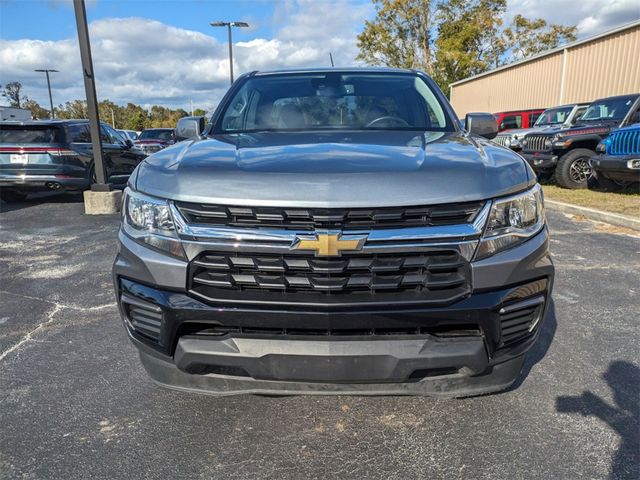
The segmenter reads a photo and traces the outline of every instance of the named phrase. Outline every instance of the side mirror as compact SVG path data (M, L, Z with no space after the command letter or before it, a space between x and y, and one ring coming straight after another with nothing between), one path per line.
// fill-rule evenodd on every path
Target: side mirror
M175 140L179 141L198 136L204 131L205 124L204 117L200 116L195 116L191 117L184 117L179 120L177 124L175 131Z
M498 133L498 129L495 118L491 113L468 113L465 118L465 129L472 134L484 137L488 139L492 139L496 137Z
M133 143L130 139L125 139L125 143L128 148L132 148L134 144Z

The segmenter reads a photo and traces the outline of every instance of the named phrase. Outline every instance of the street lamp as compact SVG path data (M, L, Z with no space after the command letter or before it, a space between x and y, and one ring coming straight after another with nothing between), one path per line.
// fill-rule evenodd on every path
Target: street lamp
M54 108L53 105L51 88L50 79L49 73L58 73L58 70L52 69L36 69L35 72L44 72L46 75L49 97L50 101L51 113L51 119L55 118Z
M230 73L230 79L231 85L234 81L233 74L233 64L232 41L232 34L231 27L249 27L249 24L245 22L226 22L218 21L216 22L211 22L210 25L214 27L227 27L228 31L229 51Z

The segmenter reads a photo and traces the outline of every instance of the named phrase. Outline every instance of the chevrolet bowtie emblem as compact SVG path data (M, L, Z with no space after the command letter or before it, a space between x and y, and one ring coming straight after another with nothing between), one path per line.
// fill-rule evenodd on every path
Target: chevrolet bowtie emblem
M316 256L340 256L342 251L353 251L361 249L366 239L366 235L350 235L344 236L338 233L332 233L328 234L317 234L314 236L297 236L297 240L292 247L301 250L314 250Z

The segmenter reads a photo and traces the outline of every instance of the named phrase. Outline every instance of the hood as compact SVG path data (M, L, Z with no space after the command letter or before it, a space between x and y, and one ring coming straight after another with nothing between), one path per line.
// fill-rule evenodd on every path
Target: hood
M213 136L205 139L181 142L152 155L139 165L136 180L136 189L151 195L183 201L236 205L289 206L326 208L421 205L482 200L523 190L536 181L520 156L487 140L461 133L447 133L395 131L373 132L343 132L287 133L275 132Z
M551 127L541 130L537 133L543 134L551 136L558 134L562 134L563 136L576 135L583 135L607 133L613 128L615 128L616 124L612 122L606 123L595 122L591 123L576 124L569 127L565 126Z
M515 129L505 130L499 133L500 136L507 136L511 138L522 138L525 134L529 133L535 129L533 128L523 128L519 129Z

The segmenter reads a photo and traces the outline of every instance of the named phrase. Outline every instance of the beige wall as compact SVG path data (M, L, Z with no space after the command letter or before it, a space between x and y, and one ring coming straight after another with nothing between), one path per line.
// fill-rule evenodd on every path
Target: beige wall
M569 102L588 102L602 97L628 93L640 92L640 25L634 28L567 49L566 54L562 51L478 78L451 88L451 102L459 117L463 117L467 112L480 111L494 112L530 108L543 108ZM563 62L565 62L564 76L563 80Z

